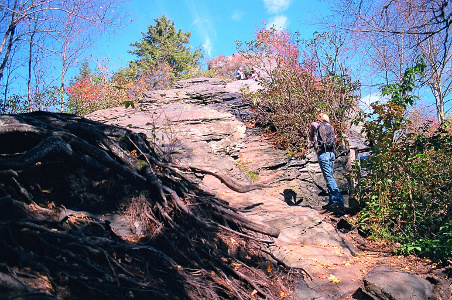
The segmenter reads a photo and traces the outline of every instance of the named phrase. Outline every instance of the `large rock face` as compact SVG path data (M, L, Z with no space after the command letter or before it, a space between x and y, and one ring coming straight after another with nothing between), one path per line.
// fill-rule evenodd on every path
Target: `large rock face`
M241 89L255 90L259 86L252 80L237 81L230 83L217 79L197 78L179 82L177 88L170 90L145 92L134 109L117 108L95 112L88 117L111 124L123 126L146 133L163 151L177 160L194 165L214 167L240 180L251 180L245 173L258 175L258 182L273 181L273 186L278 186L280 193L285 189L292 189L297 195L297 200L302 202L302 206L319 207L326 202L326 186L319 168L316 156L313 152L304 159L291 159L285 151L276 149L272 146L271 141L259 134L258 129L247 127L246 123L249 113L247 103L242 100ZM344 155L337 158L335 166L335 177L343 194L347 199L348 187L346 178L348 155Z
M134 109L116 108L92 113L89 118L110 124L128 127L140 132L144 132L155 144L175 162L200 167L209 168L226 175L234 181L241 184L264 183L263 188L244 193L238 193L229 189L214 176L198 174L193 179L205 190L228 202L252 220L264 222L280 230L280 234L274 243L268 244L268 250L275 257L289 266L305 269L313 279L296 286L295 299L343 299L353 294L361 284L360 280L364 275L354 258L358 251L345 235L332 226L320 209L328 200L325 184L315 154L311 152L305 159L299 160L290 158L285 151L274 148L269 140L259 133L259 129L247 127L248 107L241 97L241 89L254 90L260 86L252 80L229 82L213 79L200 78L180 82L177 89L166 91L153 91L145 93ZM348 154L336 158L335 177L343 194L347 198L347 181L345 175L348 171ZM295 202L288 202L283 195L286 189L296 192Z
M433 285L428 281L413 274L386 267L377 267L370 272L364 277L362 289L367 295L373 299L404 300L404 299L417 300L434 299L433 290Z

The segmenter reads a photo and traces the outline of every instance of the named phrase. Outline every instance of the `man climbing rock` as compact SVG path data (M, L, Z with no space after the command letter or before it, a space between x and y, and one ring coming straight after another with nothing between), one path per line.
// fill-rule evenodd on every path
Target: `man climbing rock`
M329 201L327 205L322 207L329 210L342 210L344 207L344 203L343 198L340 192L333 175L335 156L336 138L333 127L330 123L329 116L323 112L318 115L317 121L311 123L310 134L310 140L317 154L319 164L327 185L327 188L329 196Z

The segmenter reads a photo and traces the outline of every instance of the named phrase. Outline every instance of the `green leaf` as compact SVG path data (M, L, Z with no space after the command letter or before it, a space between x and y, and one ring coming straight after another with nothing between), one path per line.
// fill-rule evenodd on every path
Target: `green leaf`
M133 101L126 101L124 102L125 106L126 109L130 107L135 108L134 103Z

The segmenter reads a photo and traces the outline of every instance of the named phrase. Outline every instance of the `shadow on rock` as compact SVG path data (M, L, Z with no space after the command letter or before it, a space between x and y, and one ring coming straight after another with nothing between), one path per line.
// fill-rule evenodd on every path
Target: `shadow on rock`
M285 196L284 197L284 201L290 206L297 206L302 203L303 199L298 200L296 199L297 195L296 192L291 189L285 189L281 195Z

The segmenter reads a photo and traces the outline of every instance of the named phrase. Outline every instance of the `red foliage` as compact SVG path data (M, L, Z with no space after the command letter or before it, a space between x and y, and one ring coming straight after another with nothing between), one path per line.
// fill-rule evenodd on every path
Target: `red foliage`
M254 95L254 102L256 106L257 115L256 122L272 130L277 145L288 150L303 156L309 148L309 124L314 120L319 111L327 113L337 129L339 138L347 126L346 122L348 121L347 111L354 108L356 100L354 93L356 88L349 78L331 75L323 76L318 68L318 58L314 55L300 50L299 44L293 39L287 30L277 30L273 28L264 28L256 32L255 42L247 43L249 48L246 52L255 58L260 60L258 67L263 74L260 84L263 88Z
M263 43L266 47L266 52L271 53L282 63L290 64L294 68L298 69L300 66L298 62L299 54L298 46L291 42L291 37L287 30L277 31L272 28L270 29L262 29L256 33L256 42Z
M210 70L213 72L212 76L219 77L234 79L236 72L240 67L244 70L245 74L250 75L253 68L255 64L255 60L252 58L248 58L244 55L239 53L235 53L231 56L227 57L221 54L217 57L213 58L207 62L208 68Z
M87 77L83 77L67 88L67 90L71 97L72 97L78 101L86 102L98 100L99 98L103 96L103 86L96 85L91 82Z

